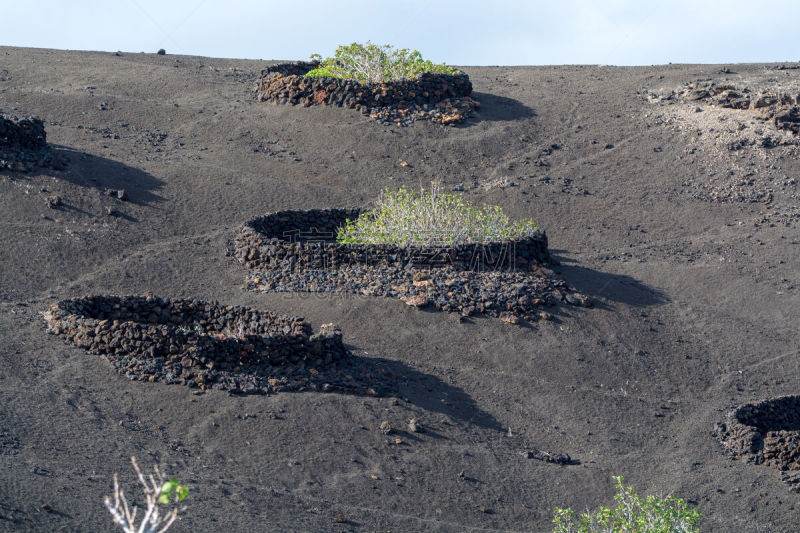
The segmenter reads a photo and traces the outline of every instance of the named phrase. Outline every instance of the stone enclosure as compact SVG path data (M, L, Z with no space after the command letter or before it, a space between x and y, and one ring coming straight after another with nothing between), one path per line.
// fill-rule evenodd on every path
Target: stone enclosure
M434 247L385 245L381 244L339 244L335 242L337 231L349 220L355 220L363 212L358 209L316 209L310 210L284 211L254 218L244 223L235 240L237 258L248 267L285 270L310 270L333 269L351 265L382 266L400 269L417 268L440 268L450 266L457 270L525 270L551 261L545 233L540 231L525 240Z
M262 70L261 76L255 88L257 100L271 103L309 106L316 105L331 105L356 109L369 116L382 122L407 125L417 120L427 119L435 123L447 125L462 123L479 104L472 96L472 84L466 73L459 73L455 75L424 73L417 78L378 83L363 84L357 81L328 77L303 77L306 73L318 66L318 62L296 62L269 66Z
M269 392L280 389L286 382L277 370L290 368L294 370L319 369L348 357L339 328L332 324L323 325L315 335L309 323L300 318L238 306L228 306L199 300L165 299L152 296L89 296L57 302L44 315L49 331L67 341L92 353L103 355L121 373L134 380L184 384L201 389L216 388L245 392Z
M791 485L793 492L800 492L800 396L793 396L780 397L756 403L748 403L740 406L729 412L725 421L716 425L713 434L732 455L752 463L765 465L780 471L782 480Z
M361 213L358 209L316 209L270 213L244 223L235 238L235 257L254 272L247 279L246 288L258 292L327 292L398 298L410 306L421 308L429 307L444 311L457 312L463 317L480 314L499 317L508 322L517 323L521 317L527 320L550 319L551 315L540 307L563 301L572 305L587 306L591 304L587 297L570 291L564 282L555 278L547 267L552 260L547 248L547 237L541 230L525 240L437 247L372 244L337 244L335 238L338 228Z
M5 170L20 172L30 172L36 167L46 167L60 169L66 167L66 162L52 153L46 139L46 135L43 121L37 117L31 117L19 120L0 112L0 171Z

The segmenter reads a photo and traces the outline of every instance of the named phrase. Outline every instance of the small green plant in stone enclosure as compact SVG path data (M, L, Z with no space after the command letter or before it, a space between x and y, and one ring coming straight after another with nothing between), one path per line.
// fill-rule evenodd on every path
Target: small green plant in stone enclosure
M462 244L495 242L524 239L539 230L534 222L527 219L512 222L499 206L474 207L471 203L454 194L441 193L435 184L429 192L421 188L420 193L404 188L396 190L386 189L377 201L374 209L364 213L355 220L348 219L337 235L337 242L344 244L389 244L401 246L417 245L428 246L449 246Z
M618 506L613 508L603 507L593 513L588 511L577 516L572 509L557 508L554 512L554 533L696 533L700 531L693 526L702 517L695 509L691 509L686 501L671 495L664 498L649 496L644 500L640 498L632 486L624 486L622 476L613 476L617 483L618 493L614 496Z
M143 475L137 463L135 457L131 457L131 462L144 492L145 504L144 512L138 525L136 519L138 508L134 505L129 504L123 489L120 488L117 473L113 475L114 489L114 500L106 496L104 503L112 515L114 522L120 526L125 533L164 533L177 520L179 511L185 510L174 506L184 500L188 496L189 488L183 485L176 479L165 479L156 465L153 474ZM162 516L159 505L169 505L173 507Z
M413 79L427 72L452 75L461 71L444 64L435 64L428 60L424 60L419 51L407 49L396 49L390 45L379 46L368 41L364 44L354 42L349 45L341 45L337 48L333 57L323 59L319 54L312 55L311 59L320 62L319 66L304 75L308 77L330 77L355 80L364 83L374 83L404 79Z

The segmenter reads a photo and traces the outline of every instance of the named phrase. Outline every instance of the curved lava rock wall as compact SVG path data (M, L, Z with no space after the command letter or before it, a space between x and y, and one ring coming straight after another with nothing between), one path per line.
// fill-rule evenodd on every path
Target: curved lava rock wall
M311 326L302 319L238 306L227 306L199 300L172 300L149 296L92 296L61 301L51 306L44 316L50 332L90 352L104 355L121 372L133 379L184 383L202 388L223 384L218 388L239 389L240 382L219 373L234 372L267 376L271 367L298 365L322 367L347 356L340 330L332 324L322 325L320 333L312 334Z
M356 219L362 211L355 209L316 209L311 210L283 211L251 219L242 226L235 240L237 258L248 267L291 271L332 269L349 265L381 266L402 269L411 267L424 268L439 268L449 266L461 271L526 269L532 266L549 263L551 259L547 246L547 236L541 231L528 238L515 241L435 247L415 246L406 247L378 244L339 244L334 241L338 230L349 219Z
M763 464L777 469L783 472L782 479L792 485L794 492L800 492L800 439L800 396L785 396L757 403L750 403L742 405L728 413L726 421L715 426L713 433L732 454L755 464Z
M446 124L460 122L479 104L471 98L472 84L467 74L462 72L454 75L431 73L424 73L417 78L365 84L352 80L329 77L303 77L306 73L318 66L317 62L297 62L277 65L265 68L255 89L257 100L274 103L310 106L315 104L328 105L358 109L376 118L401 122L407 119L428 118L435 122Z
M0 170L9 170L23 172L29 172L36 166L62 168L65 162L55 158L49 149L46 139L46 135L43 121L37 117L31 117L19 120L15 120L8 116L0 113Z

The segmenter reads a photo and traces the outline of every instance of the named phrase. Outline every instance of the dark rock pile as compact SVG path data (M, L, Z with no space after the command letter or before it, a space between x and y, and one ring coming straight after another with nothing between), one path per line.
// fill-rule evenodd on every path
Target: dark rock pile
M541 307L562 302L580 306L591 305L587 297L570 291L564 282L554 278L545 266L551 261L543 231L521 241L444 247L403 247L383 245L342 245L335 242L336 231L348 219L356 218L361 211L352 209L285 211L258 217L243 224L235 240L235 254L238 260L255 271L247 279L245 288L259 292L328 292L399 298L411 306L459 313L463 316L486 314L516 324L520 318L528 320L548 319L552 316Z
M800 153L800 83L789 77L775 77L774 71L749 72L746 78L703 79L685 83L677 89L648 90L647 99L658 106L651 119L655 124L664 125L685 134L688 145L680 158L692 162L696 166L682 184L697 199L714 202L741 202L766 204L755 225L764 223L792 226L800 219L800 191L785 162L796 160Z
M62 301L53 305L44 315L50 332L92 353L103 355L120 373L134 380L183 384L200 389L220 389L244 393L268 393L286 390L363 390L369 387L368 377L349 360L350 356L343 344L340 328L332 324L322 325L318 333L312 334L311 326L301 318L236 306L224 306L215 302L164 299L151 296L93 296Z
M688 83L683 89L675 93L677 97L692 101L702 101L725 108L740 109L756 109L769 108L775 106L787 106L800 105L800 91L796 94L753 90L747 87L737 87L728 83L719 83L712 81Z
M744 86L738 87L728 83L719 83L715 81L700 81L688 83L680 89L666 93L650 94L650 100L659 102L672 101L682 101L708 104L722 108L741 110L753 110L758 112L758 118L763 121L770 122L779 130L785 130L800 136L800 87L783 91L768 89L754 89Z
M750 403L742 405L728 413L725 422L716 425L713 432L714 436L735 456L756 464L762 464L782 471L782 479L789 484L794 492L800 492L800 396L785 396L757 403Z
M44 125L41 119L34 117L18 120L7 115L0 113L0 171L9 170L19 172L30 172L36 167L40 167L60 169L64 168L66 162L51 151L46 141L46 135Z
M797 135L800 135L800 94L798 94L796 100L799 106L794 106L787 109L785 111L777 112L774 117L774 121L777 128L780 129L788 130Z
M355 109L383 123L390 124L408 125L417 120L427 120L444 125L462 123L479 104L472 96L472 85L467 74L461 73L453 75L425 73L417 78L387 82L363 84L357 81L328 77L307 78L303 75L319 65L315 62L297 62L277 65L265 68L255 88L257 100L273 103L309 106L314 105L333 105Z

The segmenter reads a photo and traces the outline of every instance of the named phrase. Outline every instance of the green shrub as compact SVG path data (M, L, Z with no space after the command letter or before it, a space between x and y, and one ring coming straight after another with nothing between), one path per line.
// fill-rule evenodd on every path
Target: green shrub
M345 244L359 244L374 243L404 246L413 245L453 245L471 243L482 243L520 239L530 236L538 229L534 222L526 219L514 222L509 219L498 206L476 207L456 195L440 193L435 185L430 191L421 190L418 194L403 187L395 191L387 189L378 200L374 209L361 215L354 222L348 219L337 235L337 242Z
M185 511L185 507L178 508L174 506L185 499L189 492L189 488L180 484L177 479L166 479L161 473L157 465L153 468L155 473L146 475L142 472L137 463L135 457L131 457L131 461L144 494L146 505L137 525L137 515L138 507L129 501L120 485L117 472L113 474L114 498L105 497L104 502L112 517L114 522L122 528L124 533L165 533L179 517L179 512ZM166 509L160 509L159 504L173 507Z
M445 74L455 74L461 72L444 64L438 65L423 59L419 51L406 49L396 49L390 45L378 46L367 40L366 44L354 43L347 46L340 45L335 52L334 57L323 59L317 54L312 55L310 59L320 61L320 66L304 75L308 77L331 77L355 80L364 83L373 83L403 79L415 78L426 72L431 72Z
M586 512L576 517L572 509L555 508L553 522L555 526L554 533L669 533L694 533L700 531L692 526L702 517L696 510L690 509L686 501L671 495L664 498L648 496L643 502L632 486L624 487L621 476L613 476L617 483L618 492L615 496L618 505L614 508L602 507L594 513Z

